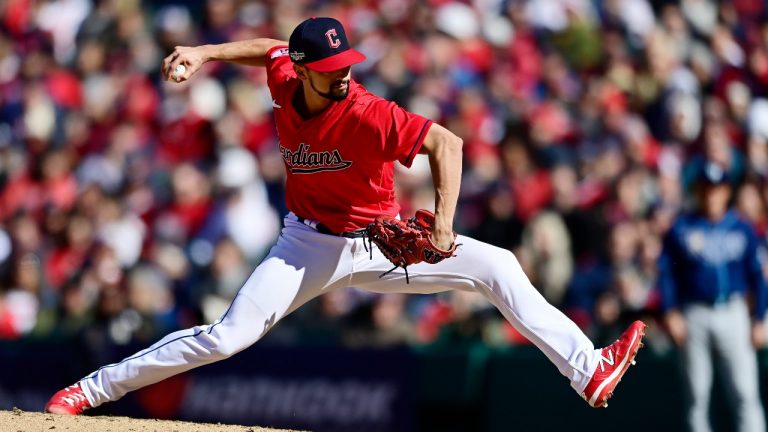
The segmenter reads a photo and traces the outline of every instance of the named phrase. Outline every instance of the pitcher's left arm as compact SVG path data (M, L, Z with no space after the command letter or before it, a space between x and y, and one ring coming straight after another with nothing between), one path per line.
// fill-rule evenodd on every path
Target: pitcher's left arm
M428 155L435 191L435 223L431 238L436 246L443 249L449 249L454 241L453 222L460 188L462 169L462 152L463 140L439 124L433 123L430 128L424 141L420 152Z

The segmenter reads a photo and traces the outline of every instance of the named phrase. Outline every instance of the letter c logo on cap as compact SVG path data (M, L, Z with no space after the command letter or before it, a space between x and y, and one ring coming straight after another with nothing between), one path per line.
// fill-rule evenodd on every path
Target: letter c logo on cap
M340 46L341 42L338 38L338 37L336 29L332 28L325 33L325 35L331 48L337 48Z

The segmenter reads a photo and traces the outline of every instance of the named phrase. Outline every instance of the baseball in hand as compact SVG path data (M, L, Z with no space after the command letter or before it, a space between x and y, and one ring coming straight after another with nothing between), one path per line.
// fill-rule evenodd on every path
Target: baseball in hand
M178 81L183 75L186 71L186 67L182 64L178 64L180 65L177 65L173 72L172 77L176 80Z

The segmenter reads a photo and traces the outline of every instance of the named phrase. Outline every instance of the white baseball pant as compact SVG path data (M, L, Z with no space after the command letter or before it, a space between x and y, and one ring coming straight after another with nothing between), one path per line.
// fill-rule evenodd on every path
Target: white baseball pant
M348 238L320 233L296 219L295 215L289 213L279 239L263 262L257 267L238 293L227 311L214 324L198 326L169 334L153 345L117 363L103 366L79 382L92 406L119 399L128 392L155 383L179 373L232 356L256 342L278 321L310 300L326 292L351 286L377 293L434 293L453 289L479 292L495 305L507 320L541 350L570 381L573 388L581 395L598 363L600 352L576 325L557 309L548 303L532 285L511 252L464 236L458 236L456 241L461 244L454 257L435 264L420 263L408 267L410 284L406 284L404 270L398 269L380 279L382 273L392 268L392 264L374 247L372 260L362 238Z

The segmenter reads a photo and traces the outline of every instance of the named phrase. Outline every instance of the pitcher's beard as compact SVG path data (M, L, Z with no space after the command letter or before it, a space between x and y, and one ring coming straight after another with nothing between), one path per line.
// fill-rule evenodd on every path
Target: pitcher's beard
M349 91L349 84L347 81L345 89L338 89L340 90L333 89L333 86L343 82L343 81L336 82L331 85L331 90L328 92L323 92L318 89L314 84L313 80L310 77L309 79L310 84L314 91L320 95L320 96L333 101L340 101L344 100L347 96Z

